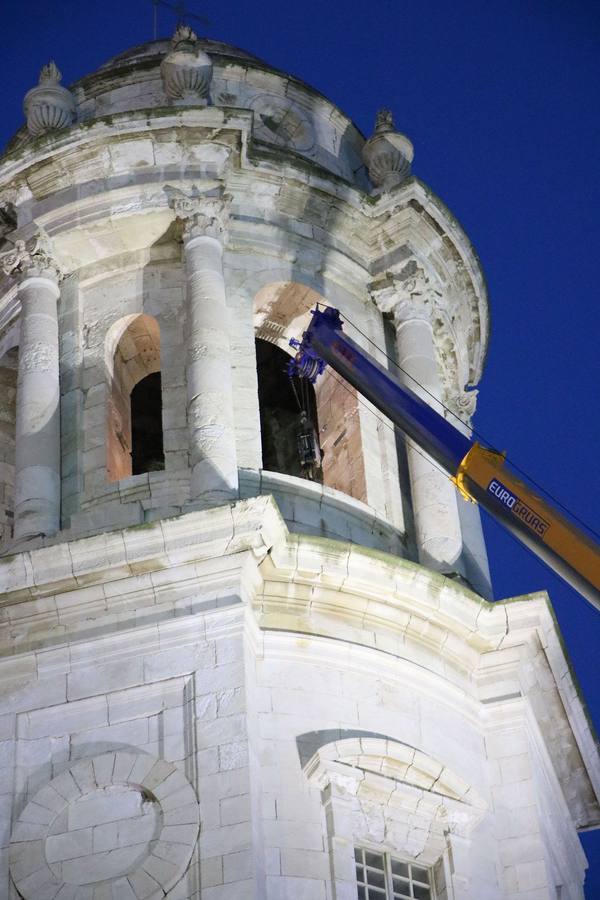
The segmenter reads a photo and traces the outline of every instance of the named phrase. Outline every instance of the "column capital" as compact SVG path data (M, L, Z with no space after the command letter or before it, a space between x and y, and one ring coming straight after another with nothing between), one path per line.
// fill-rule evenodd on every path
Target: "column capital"
M46 234L40 230L32 237L26 241L21 239L16 240L13 249L0 255L0 264L4 273L9 276L17 278L22 282L32 278L42 278L57 283L62 279L62 273L55 259L50 242Z
M169 207L174 210L177 220L182 224L183 232L183 238L185 245L194 238L203 237L211 237L223 245L229 217L231 202L231 196L224 193L222 187L217 194L210 195L200 192L194 184L189 193L169 186L164 187L168 197Z
M400 272L385 272L369 285L369 291L378 309L384 313L392 313L396 327L400 326L405 321L417 319L431 322L435 311L442 305L444 295L432 279L416 261L413 259L408 261Z

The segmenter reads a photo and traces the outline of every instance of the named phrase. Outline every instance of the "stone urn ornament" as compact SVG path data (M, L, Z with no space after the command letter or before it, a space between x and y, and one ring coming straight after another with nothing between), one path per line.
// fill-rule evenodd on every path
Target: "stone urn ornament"
M406 136L395 130L392 113L389 109L382 109L377 114L374 134L368 139L363 147L362 154L363 161L367 168L370 179L380 193L388 191L406 179L410 174L412 161L414 157L414 149L412 143Z
M161 75L165 92L170 99L192 102L198 105L203 105L207 103L212 74L212 63L210 57L199 48L197 36L190 26L179 25L176 30L171 41L171 50L161 63Z
M75 102L71 92L60 84L62 75L53 60L41 68L38 85L28 91L24 99L24 111L29 132L35 137L51 131L68 128L73 123L75 112Z

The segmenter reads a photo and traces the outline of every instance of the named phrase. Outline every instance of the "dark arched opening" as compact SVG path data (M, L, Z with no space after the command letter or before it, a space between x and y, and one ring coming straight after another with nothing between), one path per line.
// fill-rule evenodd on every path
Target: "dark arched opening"
M321 457L315 395L312 385L306 380L290 379L287 370L290 357L274 344L257 338L256 349L263 469L271 471L322 481Z
M164 470L164 451L163 446L161 372L154 372L141 379L134 387L131 392L132 475L153 471Z
M14 474L15 452L16 418L16 400L18 361L18 348L11 348L0 361L0 545L12 538L14 522Z

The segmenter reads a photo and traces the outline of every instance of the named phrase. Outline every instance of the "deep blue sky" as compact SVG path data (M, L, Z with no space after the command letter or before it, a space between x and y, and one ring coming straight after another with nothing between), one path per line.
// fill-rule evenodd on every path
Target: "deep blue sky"
M422 0L418 4L379 0L359 4L340 0L263 0L257 3L209 0L192 8L212 20L206 35L235 44L306 80L335 101L369 134L377 107L391 106L398 126L415 144L414 172L440 195L464 226L480 256L488 280L492 317L492 337L475 425L490 442L512 458L591 527L600 533L599 414L600 112L600 5L589 0ZM22 124L22 95L36 82L39 67L54 57L68 84L126 48L152 38L152 14L150 0L45 3L4 0L2 22L0 145ZM496 597L513 596L546 587L550 591L563 633L596 726L600 727L600 682L598 675L600 615L493 525L487 528ZM591 865L587 898L600 898L600 833L583 837ZM174 21L169 12L161 9L159 35L170 35Z

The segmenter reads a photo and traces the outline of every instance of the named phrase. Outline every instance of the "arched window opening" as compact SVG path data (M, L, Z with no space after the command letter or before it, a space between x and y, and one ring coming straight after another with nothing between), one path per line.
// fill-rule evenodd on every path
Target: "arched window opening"
M132 451L132 475L153 471L164 470L163 434L162 427L161 372L155 372L145 377L135 385L131 393Z
M18 366L18 347L8 351L0 361L0 545L12 539L14 523L14 480L17 378Z
M263 468L270 471L307 478L311 480L322 481L321 455L315 394L312 385L304 379L290 379L287 370L290 357L275 345L262 339L256 339L256 348Z
M324 485L338 490L363 502L367 502L367 477L365 461L367 454L363 446L363 431L360 403L356 390L328 367L310 392L314 413L313 424L317 424L318 411L318 429L322 466L317 473L318 478ZM259 341L263 338L281 348L286 346L289 336L299 338L311 322L310 310L325 300L315 290L299 282L278 281L267 284L256 295L254 301L254 328ZM257 349L259 364L259 398L261 406L261 428L263 443L263 468L299 475L297 464L285 467L273 460L269 449L274 437L265 433L264 415L262 409L267 403L261 396L260 381L261 367ZM289 405L289 409L298 410L298 405ZM275 367L276 375L279 376L281 368ZM282 392L280 379L278 393Z
M153 317L146 315L133 315L119 321L110 330L106 341L109 376L109 388L107 433L107 476L109 481L119 480L131 475L164 469L164 459L162 429L162 403L160 365L160 335L158 323Z

